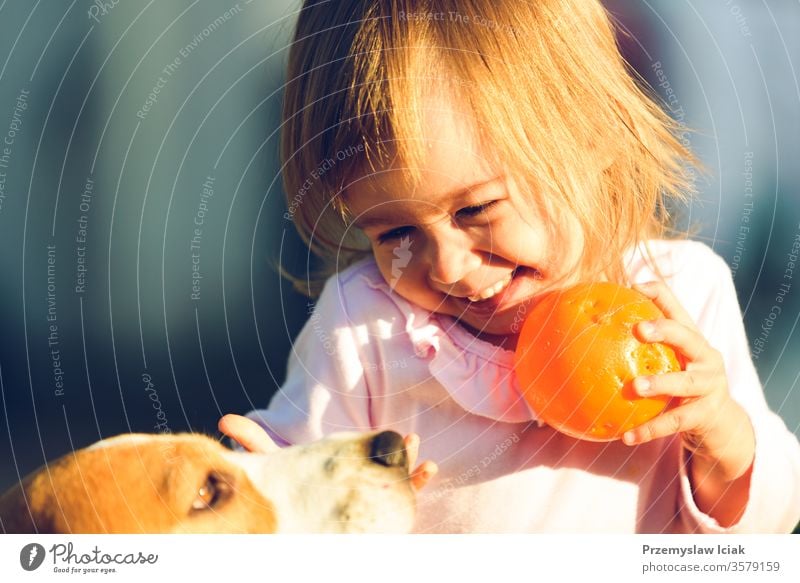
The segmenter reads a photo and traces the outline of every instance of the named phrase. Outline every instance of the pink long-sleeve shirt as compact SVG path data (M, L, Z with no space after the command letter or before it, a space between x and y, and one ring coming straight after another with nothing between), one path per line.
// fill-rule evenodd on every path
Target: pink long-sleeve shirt
M392 429L404 435L414 431L421 436L420 458L436 461L440 472L418 495L416 532L557 533L789 532L800 519L800 444L778 416L769 410L750 353L729 268L705 244L688 241L653 241L648 243L662 275L711 345L723 354L731 395L747 410L755 430L756 450L747 509L739 522L727 530L697 508L692 496L679 439L675 436L632 448L616 441L597 443L569 438L538 422L521 397L512 370L513 353L476 338L453 319L424 310L393 293L372 261L360 262L328 281L313 313L294 344L285 384L266 409L249 413L279 444L306 443L338 431ZM628 257L627 268L632 283L657 279L639 248Z

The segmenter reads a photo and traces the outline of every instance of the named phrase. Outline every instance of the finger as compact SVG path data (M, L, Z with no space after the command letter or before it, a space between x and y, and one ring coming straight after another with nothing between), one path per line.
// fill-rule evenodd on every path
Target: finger
M697 369L693 369L685 371L636 377L633 381L633 387L638 395L642 397L650 397L659 395L685 398L688 397L698 397L707 395L717 388L719 375L705 370Z
M682 355L692 362L703 361L711 361L714 357L714 351L703 335L692 326L687 326L678 321L670 319L658 319L640 322L636 325L635 330L638 337L645 342L661 342L669 345L679 350Z
M644 424L628 431L623 436L623 442L628 445L636 445L646 443L650 441L679 433L692 431L699 427L704 417L703 410L706 406L700 401L694 401L687 404L668 410Z
M408 468L414 468L419 452L420 439L418 434L412 433L407 435L402 439L405 447L408 461Z
M417 491L424 487L438 472L438 466L433 462L429 460L426 460L411 473L409 478L413 488Z
M693 320L677 299L669 288L662 282L654 281L633 285L634 289L642 293L652 300L659 307L666 317L677 321L687 326L694 328L695 324Z
M260 453L266 453L280 449L272 440L261 426L252 420L243 416L232 414L227 414L220 419L218 423L218 428L220 432L229 437L238 443L248 451Z

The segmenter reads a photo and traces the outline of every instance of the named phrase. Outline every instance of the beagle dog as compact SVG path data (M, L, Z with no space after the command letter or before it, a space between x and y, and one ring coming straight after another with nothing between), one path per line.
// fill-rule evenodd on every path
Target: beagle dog
M196 434L160 435L128 434L104 440L40 468L0 497L0 530L9 533L282 533L409 532L413 525L415 497L409 478L408 458L401 435L390 431L370 434L337 434L309 445L289 447L265 454L231 451L209 437Z

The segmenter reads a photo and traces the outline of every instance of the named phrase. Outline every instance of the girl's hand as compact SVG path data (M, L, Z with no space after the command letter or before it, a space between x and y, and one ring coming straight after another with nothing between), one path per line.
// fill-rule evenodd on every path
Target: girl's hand
M275 444L262 427L252 420L242 416L233 414L227 414L218 421L218 429L225 435L237 442L249 452L266 453L277 450L279 446ZM439 469L433 461L426 460L414 469L409 475L410 482L415 491L423 488ZM413 468L418 456L420 439L417 434L412 433L404 437L404 445L406 449L409 468Z
M417 491L424 487L438 471L438 466L432 460L425 460L410 473L410 479L412 487ZM405 436L403 440L406 450L409 468L414 467L419 453L420 438L417 434L413 433Z
M722 523L733 524L740 517L746 503L755 446L755 438L748 415L729 395L727 378L721 354L711 346L698 330L690 317L665 284L657 282L633 286L654 301L667 317L655 321L638 323L636 333L643 342L663 342L674 348L683 367L683 371L635 378L634 388L640 396L666 395L674 397L677 404L652 420L626 433L622 440L629 445L639 444L680 432L683 447L690 453L690 476L698 506Z
M255 422L250 419L240 415L232 414L226 414L218 421L218 427L219 431L236 442L249 452L258 453L268 453L280 449L269 436L264 429Z

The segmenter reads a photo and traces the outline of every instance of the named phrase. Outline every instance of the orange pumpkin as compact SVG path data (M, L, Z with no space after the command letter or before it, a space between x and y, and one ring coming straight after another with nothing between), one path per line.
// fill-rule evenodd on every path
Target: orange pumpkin
M603 282L578 285L562 291L549 293L540 299L524 322L516 348L515 371L525 399L540 419L557 430L574 437L594 441L608 441L620 438L625 431L642 424L661 413L669 401L669 397L641 398L635 392L631 384L635 377L681 370L673 348L660 343L642 343L633 335L634 323L663 317L663 313L650 299L635 290L611 283Z

